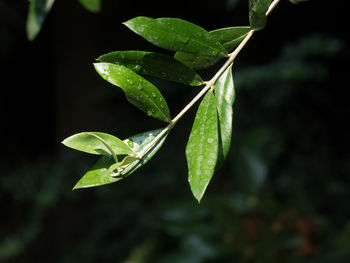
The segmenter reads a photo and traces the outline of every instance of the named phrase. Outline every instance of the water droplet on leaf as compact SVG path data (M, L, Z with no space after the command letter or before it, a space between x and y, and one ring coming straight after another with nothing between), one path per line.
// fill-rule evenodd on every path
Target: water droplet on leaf
M139 71L141 68L141 66L139 65L135 65L134 68L135 71Z
M183 44L187 44L189 42L190 38L185 36L180 36L180 40Z
M217 56L219 52L218 50L212 50L211 53L213 56Z
M127 141L129 142L127 142L130 147L133 148L134 144L132 140L131 139Z

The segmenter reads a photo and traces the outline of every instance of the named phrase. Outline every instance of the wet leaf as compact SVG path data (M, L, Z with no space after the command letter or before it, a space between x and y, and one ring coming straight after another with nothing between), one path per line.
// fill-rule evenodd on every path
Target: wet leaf
M246 26L241 26L243 27L231 27L223 28L215 30L209 32L210 35L218 40L225 48L227 52L231 52L235 47L239 45L239 44L244 38L250 30L250 27Z
M139 51L116 51L100 56L98 59L99 62L104 62L113 63L118 65L122 65L132 70L137 73L147 75L153 76L168 80L186 84L196 86L202 85L203 81L199 75L194 71L168 55L153 52Z
M101 1L99 0L78 0L82 6L83 6L88 10L92 12L99 12L101 8Z
M112 183L116 182L122 179L123 178L118 177L114 177L110 176L109 169L109 167L115 163L113 157L111 156L104 156L99 159L98 160L94 166L82 177L74 187L73 190L75 189L93 187Z
M98 132L82 132L69 137L62 142L65 146L81 151L92 154L102 155L106 155L108 156L113 154L109 150L112 149L114 153L120 155L131 154L135 154L133 150L124 142L116 137L109 134ZM107 148L106 144L109 146Z
M182 51L197 54L211 56L224 57L228 54L225 49L216 39L209 35L207 31L200 27L187 21L175 18L160 18L156 19L139 16L124 23L131 30L155 45L173 51Z
M232 76L232 67L229 67L216 82L214 86L215 92L215 96L217 100L217 108L219 119L219 131L218 129L219 137L219 144L218 163L219 167L225 159L228 153L230 147L232 134L233 110L232 108L235 97L234 84Z
M122 172L121 175L125 177L128 176L147 163L155 154L160 148L163 144L168 134L167 132L158 142L153 141L156 137L163 129L159 129L151 131L145 132L133 136L125 140L124 140L132 149L134 151L138 153L145 151L147 149L149 149L143 158L133 163L133 166Z
M266 13L272 1L273 0L249 0L249 17L250 25L251 29L258 31L264 28L267 22L267 18Z
M198 109L192 129L186 148L186 155L188 166L188 180L194 197L200 202L209 183L213 175L217 161L218 155L218 127L217 106L216 99L212 91L209 91L202 101Z
M125 157L122 161L115 163L109 167L109 170L110 176L121 176L123 172L131 166L135 161L139 161L140 159L140 158L133 156L125 156Z
M82 188L93 187L99 186L116 182L128 176L147 163L155 154L160 148L164 142L168 134L166 134L155 144L154 138L164 129L158 129L151 131L145 132L132 136L129 138L124 140L124 143L130 146L133 151L139 153L149 148L149 150L142 159L134 158L136 157L127 156L118 164L116 164L112 156L102 156L96 163L91 170L86 173L79 181L75 186L74 189ZM111 170L121 167L124 166L122 170L118 171L117 176L111 176Z
M128 101L146 113L147 115L166 122L169 122L171 118L167 104L164 98L158 89L154 85L126 67L121 65L117 65L109 63L95 63L94 65L97 72L108 82L121 88L124 92Z
M27 28L27 35L28 39L32 41L37 36L41 29L43 23L47 14L50 10L54 2L54 0L30 0L29 8L28 12L26 28Z
M251 27L230 27L226 28L223 28L215 30L209 32L210 35L215 38L223 45L227 52L231 52L244 38L249 31ZM204 69L209 67L217 63L221 58L209 56L196 55L191 53L181 52L177 52L174 57L177 60L181 62L190 68L195 69Z

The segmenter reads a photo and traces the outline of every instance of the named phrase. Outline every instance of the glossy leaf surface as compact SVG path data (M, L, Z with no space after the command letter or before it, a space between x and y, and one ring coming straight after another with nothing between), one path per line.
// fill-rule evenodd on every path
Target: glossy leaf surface
M219 137L219 147L218 160L219 165L223 162L227 155L230 147L231 141L232 132L233 112L232 108L235 97L234 84L232 76L232 67L229 67L216 82L214 86L215 90L215 96L217 100L217 108L219 119L219 131L218 129Z
M154 85L126 67L121 65L117 65L110 63L95 63L95 68L98 73L108 82L121 88L124 92L128 101L146 113L147 115L163 121L169 122L171 118L167 104L164 98L158 89Z
M227 52L231 52L235 47L239 45L239 44L247 34L250 30L250 27L244 26L246 27L231 27L223 28L215 30L209 32L209 34L215 38L223 45Z
M132 150L139 153L148 147L152 146L145 156L141 159L128 160L124 160L120 162L129 166L124 167L117 176L111 176L111 172L110 169L117 168L112 156L104 156L100 158L90 171L87 172L79 181L75 186L74 189L92 187L113 183L118 181L130 175L149 161L160 148L164 142L167 136L167 134L157 143L154 144L154 138L164 129L159 129L155 130L137 134L123 141L130 146ZM124 157L128 158L129 156Z
M209 91L202 101L198 109L192 129L186 148L186 155L188 166L188 180L194 197L200 202L209 183L213 175L217 161L218 155L218 127L217 106L216 99L212 91Z
M224 47L214 38L209 35L207 31L200 27L187 21L175 18L160 18L156 19L145 17L136 17L124 23L130 29L155 45L173 51L183 51L196 54L211 56L225 57L227 53Z
M92 154L107 155L107 156L112 154L108 148L105 144L106 144L113 150L115 154L121 155L126 154L135 154L133 150L124 142L116 137L109 134L98 132L82 132L84 133L79 133L69 137L62 142L65 146L81 151ZM104 142L99 139L97 138L101 138Z
M215 38L223 45L227 52L231 52L243 39L249 31L251 27L230 27L214 30L209 32L210 35ZM213 65L217 63L221 58L209 56L196 55L191 53L181 52L177 52L174 57L177 60L181 62L190 68L195 69L204 69Z
M73 189L85 188L98 186L112 183L116 182L122 179L121 177L114 177L110 176L109 169L109 167L115 163L112 157L113 156L102 156L91 169L86 173L84 175L78 182L74 187Z
M139 51L116 51L100 56L98 59L99 62L105 62L112 63L125 66L130 69L136 72L136 73L153 76L168 80L186 84L196 86L200 85L204 82L199 75L194 71L168 55L153 52Z
M251 29L258 30L260 30L264 28L267 22L267 18L266 13L272 1L273 0L249 0L249 18Z
M88 10L92 12L99 12L101 8L101 1L99 0L78 0L81 4L83 6Z
M54 2L54 0L30 0L29 8L28 12L27 21L26 28L27 26L27 36L29 40L33 40L37 35L40 31L43 23L47 14L50 10Z
M130 167L120 174L125 177L125 176L129 176L131 174L139 168L146 164L155 154L160 148L163 144L168 134L168 133L163 136L156 144L154 140L154 138L164 129L159 129L155 130L141 133L133 136L125 140L124 140L135 152L139 153L149 148L149 149L142 159L135 162L134 162L132 167Z

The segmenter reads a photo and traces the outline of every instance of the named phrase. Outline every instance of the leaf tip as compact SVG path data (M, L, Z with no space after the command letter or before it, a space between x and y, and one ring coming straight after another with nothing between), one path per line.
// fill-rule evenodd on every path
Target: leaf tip
M69 137L61 141L62 144L68 147L69 147L68 144Z
M74 186L72 189L72 191L74 191L78 189L84 188L84 186L80 185L80 181L78 181Z

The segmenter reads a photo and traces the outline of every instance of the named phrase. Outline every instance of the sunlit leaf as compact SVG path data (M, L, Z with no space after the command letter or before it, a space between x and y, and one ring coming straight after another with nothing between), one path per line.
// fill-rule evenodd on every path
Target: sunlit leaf
M145 151L147 149L149 149L142 159L137 161L133 163L133 167L129 168L120 174L124 176L128 176L147 163L155 154L160 148L163 144L168 134L168 132L156 143L155 140L156 136L164 130L162 129L159 129L151 131L145 132L133 136L125 140L124 140L132 149L134 151L138 153Z
M109 134L98 132L83 132L74 135L67 138L62 142L65 146L81 151L92 154L105 155L110 155L112 154L108 148L109 146L115 154L134 154L133 150L124 142L116 137Z
M209 183L213 175L217 161L218 155L218 127L217 106L216 99L212 91L209 91L202 101L198 109L192 129L186 148L186 155L188 166L188 180L194 197L200 202Z
M88 10L92 12L99 12L101 7L101 1L99 0L78 0L81 4L83 6Z
M250 25L251 29L256 30L260 30L264 28L267 22L267 18L266 13L272 1L273 0L249 0L249 17Z
M102 156L96 163L78 182L74 187L73 189L85 188L98 186L113 183L118 181L122 179L123 178L118 177L114 177L110 176L109 169L109 167L115 163L113 157L111 156Z
M171 118L167 104L164 98L158 89L154 85L137 74L133 71L124 66L120 65L116 65L111 63L95 63L94 65L96 70L104 79L112 84L117 86L121 88L124 92L128 101L146 113L147 115L163 121L169 122Z
M200 27L187 21L175 18L160 18L156 19L145 17L136 17L124 23L130 29L155 45L173 51L183 51L196 54L211 56L225 57L227 53L224 47L214 38L209 35L207 31Z
M54 2L54 0L29 0L29 7L26 26L27 28L27 36L29 40L33 40L37 35L40 31L43 23L47 14L50 10Z
M168 80L182 83L190 85L197 86L203 84L203 81L199 75L194 71L168 55L153 52L139 51L116 51L100 56L97 60L101 62L106 62L113 63L119 65L123 65L136 72L136 73L153 76Z
M230 27L226 28L223 28L215 30L209 32L210 35L215 38L223 45L227 52L231 52L244 38L249 31L251 27ZM211 66L217 63L221 58L210 56L206 56L189 53L183 52L176 52L174 58L184 64L190 68L195 69L203 69Z
M118 181L128 176L147 163L155 154L160 148L164 142L167 136L167 132L158 142L153 141L156 137L163 129L159 129L151 131L138 134L124 140L125 144L129 145L132 150L137 153L140 153L148 149L147 153L140 159L133 157L127 156L121 161L119 165L115 163L114 159L110 156L102 156L92 168L92 169L85 174L79 181L75 186L74 189L92 187L113 183ZM123 169L119 170L117 176L113 176L113 172L111 175L111 170L121 167L124 166Z
M229 67L216 82L214 86L215 90L215 95L217 102L217 108L219 119L219 144L218 163L219 165L223 162L227 155L230 147L231 141L232 131L233 111L232 107L235 97L234 84L232 76L232 67Z
M125 174L125 170L129 168L134 162L140 160L140 158L133 156L125 156L122 160L122 161L115 163L109 167L109 170L110 176L121 176L124 171Z

